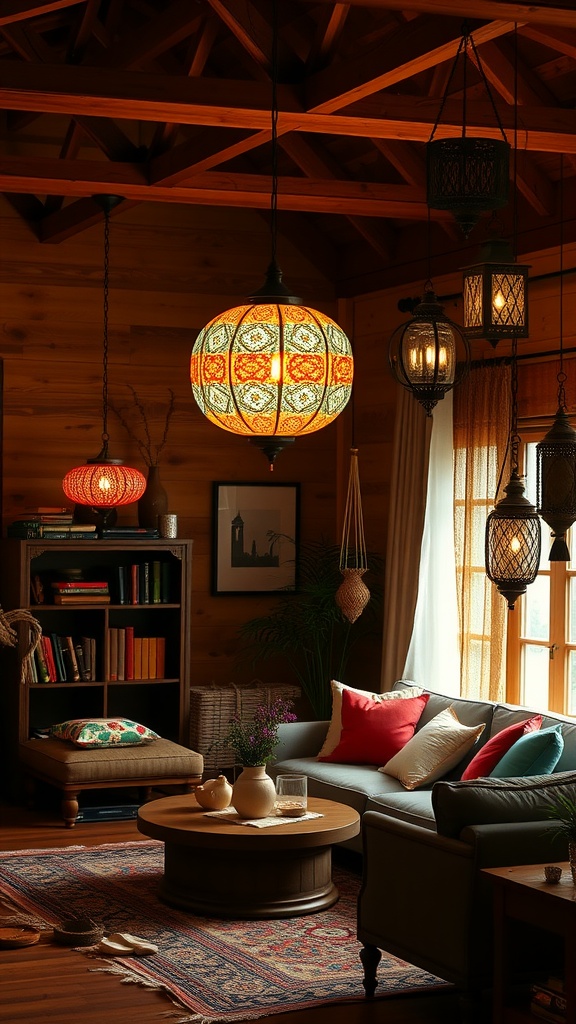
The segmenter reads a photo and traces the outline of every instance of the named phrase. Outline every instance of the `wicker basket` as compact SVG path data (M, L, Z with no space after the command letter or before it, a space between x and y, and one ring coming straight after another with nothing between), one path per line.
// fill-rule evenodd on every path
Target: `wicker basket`
M300 689L295 686L284 685L264 686L260 681L238 687L234 684L223 687L213 685L205 687L190 687L190 747L204 756L204 770L221 770L233 767L236 762L235 751L231 748L223 746L221 742L228 732L231 715L238 713L245 719L251 718L257 706L264 704L268 706L277 698L296 701L300 695Z

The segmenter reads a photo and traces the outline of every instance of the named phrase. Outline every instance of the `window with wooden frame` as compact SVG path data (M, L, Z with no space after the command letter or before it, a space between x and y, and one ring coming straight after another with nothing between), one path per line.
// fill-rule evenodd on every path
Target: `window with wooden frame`
M542 521L542 551L538 576L509 614L506 664L507 686L507 699L511 702L539 708L545 708L568 715L576 715L576 528L572 528L567 537L572 562L548 562L551 541L549 527ZM526 496L536 503L536 444L544 435L545 429L522 429Z

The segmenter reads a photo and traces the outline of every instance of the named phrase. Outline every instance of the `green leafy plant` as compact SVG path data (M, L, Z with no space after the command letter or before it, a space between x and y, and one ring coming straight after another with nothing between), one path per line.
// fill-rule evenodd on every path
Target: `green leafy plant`
M353 625L344 617L335 600L335 594L343 579L339 569L340 547L321 541L304 543L299 550L297 591L282 593L275 608L268 614L249 620L240 627L238 634L243 646L240 657L254 668L264 661L279 656L288 663L314 714L320 720L329 718L331 711L330 680L334 678L342 680L351 654L359 640L377 631L381 621L381 560L370 554L367 559L371 570L365 580L371 592L371 600L359 619Z
M569 843L576 843L576 801L572 799L564 794L560 794L557 799L557 803L548 807L548 816L556 821L555 833L566 838Z

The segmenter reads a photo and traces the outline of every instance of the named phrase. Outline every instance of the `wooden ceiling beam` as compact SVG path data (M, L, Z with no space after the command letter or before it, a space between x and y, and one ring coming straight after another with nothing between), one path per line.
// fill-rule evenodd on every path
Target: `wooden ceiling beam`
M518 22L573 28L574 24L574 12L569 0L556 4L543 0L536 4L519 0L406 0L402 6L410 11L437 16L451 16L459 18L487 20L503 18ZM398 10L398 0L347 0L353 6L394 11ZM325 4L332 6L334 0L303 0L303 2L316 5Z
M133 31L127 39L124 35L104 56L102 62L103 66L122 68L138 68L194 34L202 26L203 18L188 0L177 0L155 17L149 18L142 27Z
M0 26L5 25L39 16L83 3L86 0L45 0L45 2L35 2L35 0L3 0L0 12Z
M19 157L0 156L0 191L34 194L61 193L67 196L89 196L102 192L112 192L133 200L173 202L258 208L270 208L270 176L236 173L209 172L195 176L188 186L149 185L143 178L142 169L132 164L46 159L41 162ZM428 212L424 193L409 186L364 182L283 177L278 182L278 209L306 212L331 213L342 215L388 217L403 219L427 220ZM451 217L443 211L432 211L432 218L440 221Z
M24 64L17 62L0 63L0 109L101 116L187 124L197 124L268 130L270 125L268 88L254 82L176 77L101 69L96 76L91 68ZM398 138L421 142L427 142L438 113L438 103L429 99L385 94L358 102L345 114L323 114L303 111L293 88L278 86L279 132L299 130L321 133L362 137ZM523 111L522 146L531 151L576 153L576 127L572 110L542 107L525 107ZM468 109L468 131L492 137L499 137L490 103L471 103ZM436 137L447 137L461 132L461 104L455 100L447 100L444 109L444 121L438 128ZM513 125L513 110L508 108L501 114L504 127L510 130Z

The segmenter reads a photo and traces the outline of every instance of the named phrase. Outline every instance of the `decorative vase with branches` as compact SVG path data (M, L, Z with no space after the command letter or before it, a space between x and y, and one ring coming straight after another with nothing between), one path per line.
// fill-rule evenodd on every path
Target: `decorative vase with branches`
M126 431L129 437L136 445L148 468L146 492L138 502L138 522L141 527L157 527L158 517L168 511L168 497L159 477L159 462L167 441L169 429L175 406L175 396L173 390L169 388L169 402L164 414L164 425L162 434L159 442L153 443L150 424L151 410L147 409L132 385L127 385L132 395L132 406L117 407L110 402L110 407ZM140 433L136 428L134 420L135 414L140 426Z

